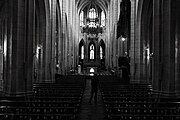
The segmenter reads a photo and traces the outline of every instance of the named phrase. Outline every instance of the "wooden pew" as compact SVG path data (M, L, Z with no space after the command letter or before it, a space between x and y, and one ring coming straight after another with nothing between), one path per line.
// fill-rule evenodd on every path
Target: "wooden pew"
M171 99L171 100L167 98L159 98L153 94L151 85L147 84L135 84L123 85L119 82L114 80L110 80L104 81L106 80L101 80L100 83L100 89L106 113L107 119L112 120L131 120L129 119L136 120L144 120L148 119L153 120L179 120L180 118L180 99L172 98Z
M35 83L33 86L33 94L29 96L26 96L26 99L6 99L0 100L0 119L5 120L57 120L61 119L66 120L74 120L78 119L78 116L80 109L81 102L85 87L85 80L81 79L81 80L78 79L82 77L72 76L71 77L67 77L67 82L62 80L61 84L53 83Z

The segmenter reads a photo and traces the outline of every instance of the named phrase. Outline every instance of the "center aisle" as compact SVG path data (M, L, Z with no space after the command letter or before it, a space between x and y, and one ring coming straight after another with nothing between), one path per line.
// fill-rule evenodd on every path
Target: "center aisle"
M86 82L86 86L83 97L82 102L80 114L80 120L103 120L105 119L103 104L102 97L100 93L100 91L98 91L98 99L97 104L94 103L94 99L92 99L92 103L90 105L89 101L91 88L91 80L87 79Z

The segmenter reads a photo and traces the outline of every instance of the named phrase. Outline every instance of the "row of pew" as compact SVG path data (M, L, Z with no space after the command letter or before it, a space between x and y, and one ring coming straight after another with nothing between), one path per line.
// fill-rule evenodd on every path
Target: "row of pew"
M100 89L104 105L106 117L109 120L147 120L145 119L152 120L180 120L180 99L171 97L171 99L166 97L162 97L160 98L156 96L153 94L151 85L147 84L123 84L119 81L107 80L101 79L100 82Z
M83 94L84 93L85 85L85 80L74 77L74 79L66 79L61 78L61 81L58 81L58 83L34 83L33 86L33 94L29 96L27 96L23 99L9 100L1 100L0 105L0 120L77 120L79 117L80 108Z

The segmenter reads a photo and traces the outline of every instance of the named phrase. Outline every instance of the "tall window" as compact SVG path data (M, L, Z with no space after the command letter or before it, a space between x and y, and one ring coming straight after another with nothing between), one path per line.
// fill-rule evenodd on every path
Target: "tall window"
M81 49L81 59L84 59L84 46L82 46Z
M89 15L90 21L88 25L90 27L96 27L95 18L97 18L97 16L95 8L91 8L89 11Z
M92 43L90 46L90 60L94 60L94 45Z
M101 13L101 26L105 26L105 14L103 10Z
M80 26L83 26L84 24L84 13L85 12L81 11L80 16Z
M103 59L103 50L101 45L100 48L100 59Z
M95 19L97 17L96 10L93 8L92 7L89 11L89 18L91 19Z

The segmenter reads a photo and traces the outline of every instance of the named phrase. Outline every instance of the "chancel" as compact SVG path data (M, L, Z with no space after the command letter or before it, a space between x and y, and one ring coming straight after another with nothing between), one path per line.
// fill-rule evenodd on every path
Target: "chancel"
M180 120L180 6L180 0L0 0L0 120L147 120ZM96 86L94 90L92 86ZM94 97L96 99L89 100Z

